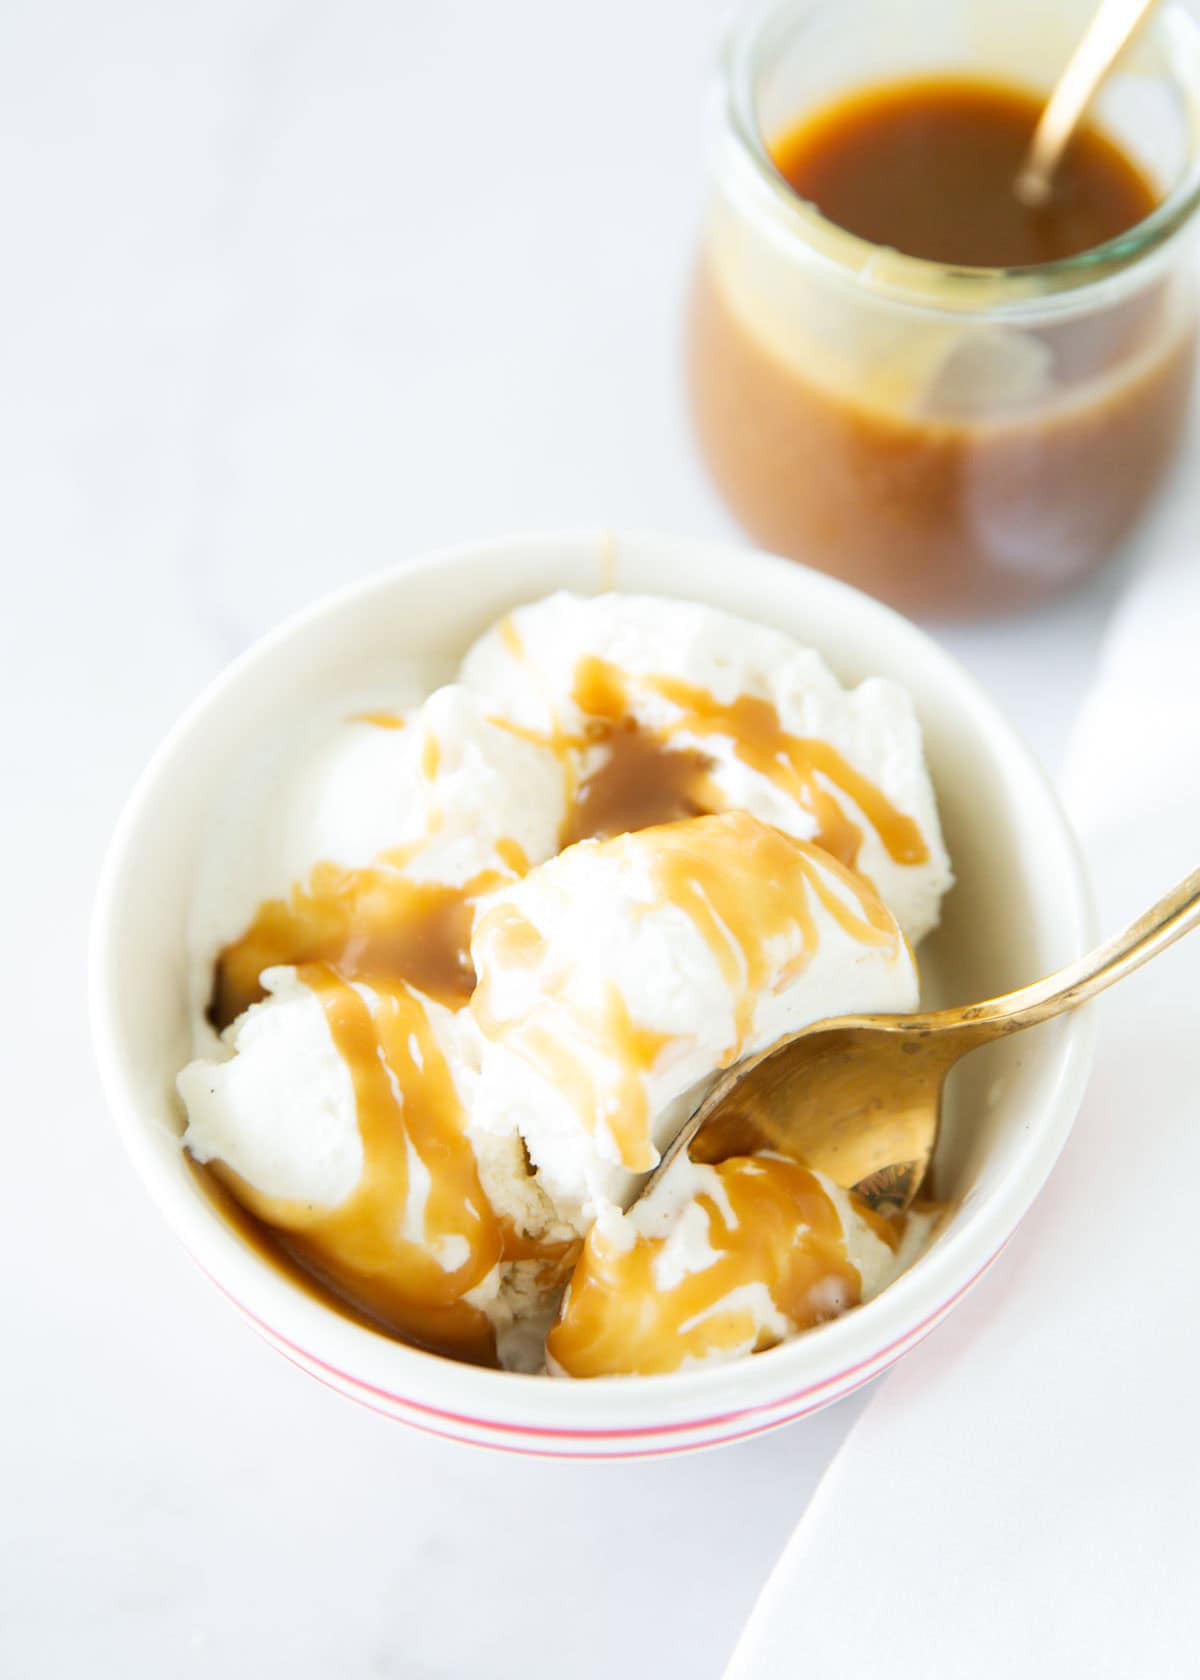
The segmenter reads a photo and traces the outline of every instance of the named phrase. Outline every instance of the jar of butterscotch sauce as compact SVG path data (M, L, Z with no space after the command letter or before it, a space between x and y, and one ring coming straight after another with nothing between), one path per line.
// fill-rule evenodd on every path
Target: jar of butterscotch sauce
M1200 187L1200 30L1185 0L1164 0L1105 86L1060 167L1049 204L1037 211L1020 204L1013 183L1044 99L1093 12L1091 0L793 0L760 8L734 38L725 64L712 194L689 314L689 377L699 442L720 493L757 543L841 577L909 611L933 615L1021 605L1081 578L1121 544L1150 500L1176 452L1188 404L1198 312L1192 234Z

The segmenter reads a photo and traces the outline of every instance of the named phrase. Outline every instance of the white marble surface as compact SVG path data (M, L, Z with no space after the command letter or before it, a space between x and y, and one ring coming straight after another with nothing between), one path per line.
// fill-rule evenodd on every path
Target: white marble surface
M84 1011L83 953L89 901L103 843L132 777L182 703L251 637L314 594L423 547L514 528L602 522L725 536L731 529L692 456L677 376L679 313L700 194L704 98L726 8L709 0L620 0L587 9L543 0L312 4L248 0L9 4L0 16L0 554L8 606L0 616L6 960L0 969L6 1098L1 1208L0 1672L7 1676L383 1675L504 1679L539 1672L717 1675L755 1592L861 1399L756 1442L698 1459L610 1468L514 1462L412 1435L321 1390L258 1342L191 1267L125 1167L96 1088ZM1057 762L1121 569L1035 618L947 632L947 638Z

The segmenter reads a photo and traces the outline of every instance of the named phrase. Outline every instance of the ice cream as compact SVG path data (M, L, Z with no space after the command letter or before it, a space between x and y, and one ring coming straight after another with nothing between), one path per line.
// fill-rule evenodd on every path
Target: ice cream
M628 1215L611 1206L601 1211L589 1232L546 1349L555 1373L576 1377L656 1374L759 1352L833 1317L879 1293L915 1259L928 1236L931 1215L916 1211L899 1220L883 1219L826 1178L774 1153L731 1157L715 1165L694 1163L683 1152Z
M952 881L911 699L892 682L870 678L852 690L843 689L819 655L779 632L694 603L615 594L589 599L563 593L515 611L476 642L463 661L461 681L533 737L571 744L577 803L576 837L718 810L742 810L800 838L815 841L870 880L915 946L937 923L940 901ZM632 793L642 795L639 822L624 825Z
M211 1046L203 1031L206 1012L222 1027L259 995L258 975L268 967L356 945L355 972L397 972L444 1002L469 994L469 906L477 896L557 852L566 811L565 773L556 754L497 723L477 694L452 684L436 690L408 716L385 710L355 713L307 735L288 775L272 777L255 809L219 812L192 910L190 936L199 1048Z
M348 981L329 963L269 969L262 978L267 997L241 1014L226 1035L227 1060L196 1059L179 1075L178 1086L189 1115L185 1143L195 1159L212 1167L244 1206L287 1240L288 1248L371 1316L412 1340L473 1360L488 1361L517 1318L548 1310L578 1246L528 1172L518 1136L476 1135L469 1120L477 1055L470 1014L451 1011L400 980ZM516 1335L510 1364L528 1363Z
M663 1241L662 1208L694 1235L715 1191L684 1156L657 1187L652 1208L621 1213L718 1070L810 1022L839 1012L912 1009L918 983L910 943L930 928L950 877L911 703L894 685L874 681L845 692L817 657L781 635L704 608L641 597L554 597L518 611L481 637L454 683L406 714L362 707L317 738L263 794L263 809L222 812L199 884L192 929L197 1055L177 1081L188 1116L183 1144L323 1283L397 1335L452 1356L540 1370L546 1334L582 1245L585 1257L551 1342L557 1371L649 1368L642 1349L612 1363L613 1328L596 1333L598 1306L634 1289L615 1258ZM757 1302L746 1334L721 1331L710 1347L679 1331L663 1296L657 1370L782 1339L810 1323L770 1244L755 1239L736 1260L703 1263L711 1280L751 1268L735 1287ZM830 1204L844 1250L817 1245L830 1279L812 1298L837 1310L881 1287L901 1263L860 1214L836 1196ZM770 1161L745 1168L755 1188L784 1171ZM626 1263L661 1282L665 1261Z
M917 1004L918 986L913 956L894 919L871 889L822 850L739 812L692 818L603 841L581 841L490 899L475 927L471 950L479 981L470 1006L485 1042L474 1119L481 1128L522 1136L540 1183L567 1222L583 1235L602 1206L626 1203L719 1069L824 1016L857 1010L909 1010Z

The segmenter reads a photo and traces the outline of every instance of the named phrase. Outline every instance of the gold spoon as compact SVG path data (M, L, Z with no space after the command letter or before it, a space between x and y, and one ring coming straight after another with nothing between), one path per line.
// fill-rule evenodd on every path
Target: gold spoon
M937 1140L944 1079L956 1060L978 1047L1074 1009L1141 965L1200 923L1200 872L1198 868L1133 924L1077 962L1043 980L998 998L964 1007L920 1014L846 1016L818 1023L735 1065L722 1077L672 1143L641 1195L685 1148L698 1161L715 1162L765 1147L792 1156L859 1194L879 1212L903 1212L917 1195Z
M1153 6L1156 0L1102 0L1053 89L1037 125L1014 185L1017 198L1030 209L1042 208L1050 198L1055 171L1093 96Z

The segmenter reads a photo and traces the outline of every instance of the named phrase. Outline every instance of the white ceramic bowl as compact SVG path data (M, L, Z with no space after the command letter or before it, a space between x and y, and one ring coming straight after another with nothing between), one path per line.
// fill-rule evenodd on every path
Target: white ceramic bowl
M368 580L305 611L243 655L185 714L144 773L117 828L103 874L93 924L90 1000L102 1079L126 1145L150 1193L206 1274L282 1353L326 1383L375 1409L437 1434L523 1453L592 1457L658 1456L753 1435L833 1402L879 1373L932 1330L990 1264L1032 1202L1064 1143L1081 1096L1093 1042L1089 1019L1076 1015L975 1055L956 1073L938 1157L938 1189L955 1207L931 1250L882 1296L840 1319L753 1359L669 1376L559 1381L472 1368L399 1344L322 1305L261 1257L216 1210L186 1166L178 1141L183 1121L172 1080L189 1053L184 928L205 830L237 771L291 728L297 694L332 702L375 685L394 692L399 673L418 693L449 676L467 644L503 611L562 587L589 593L613 587L700 600L783 629L821 650L844 682L882 673L910 690L920 714L957 880L939 930L920 952L928 1002L975 999L1031 979L1079 955L1092 934L1090 902L1075 847L1061 810L1036 763L976 684L922 632L866 596L785 560L690 542L604 532L515 538L435 554Z

